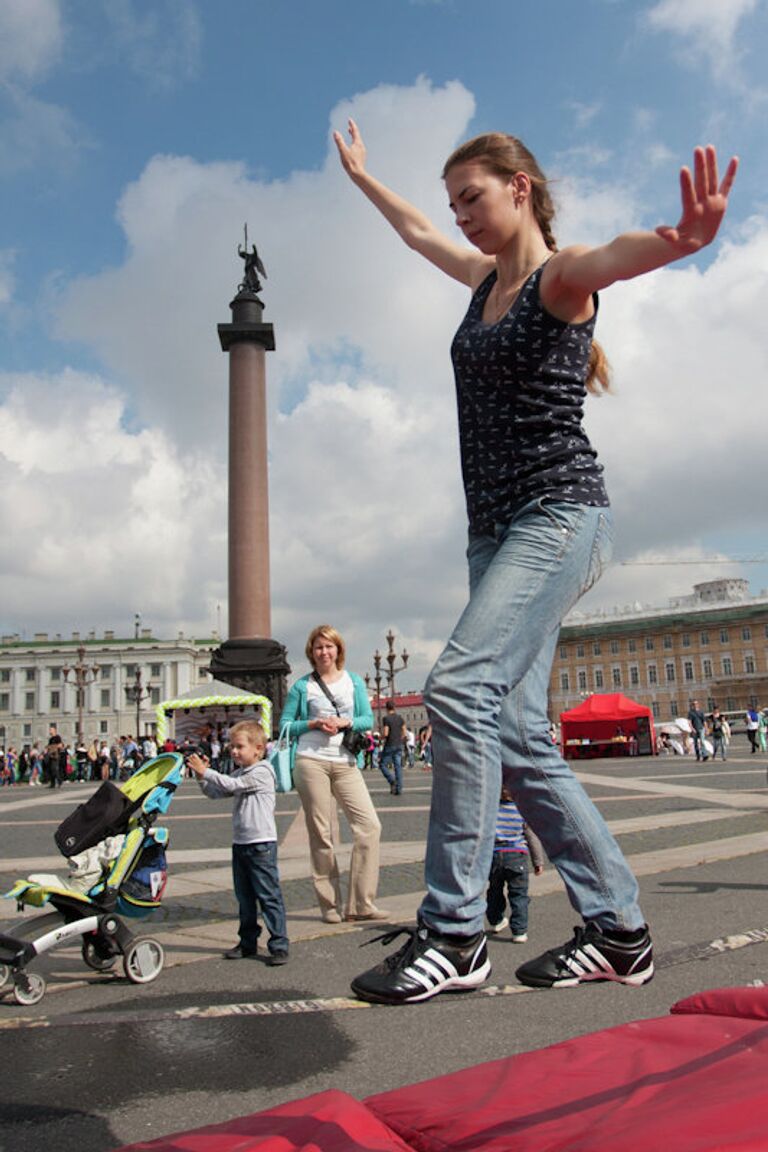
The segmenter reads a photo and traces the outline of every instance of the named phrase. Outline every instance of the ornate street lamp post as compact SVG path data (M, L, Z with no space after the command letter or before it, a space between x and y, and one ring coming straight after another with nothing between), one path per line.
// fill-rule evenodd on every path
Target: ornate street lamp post
M76 696L78 716L77 725L77 738L79 742L83 739L83 723L84 695L86 686L94 682L100 669L98 664L89 665L85 663L86 648L82 645L77 648L77 662L72 666L64 666L62 670L65 683L73 684L76 689ZM72 674L73 680L69 679Z
M141 721L141 708L142 702L150 699L152 691L152 686L149 682L144 686L142 680L142 672L140 666L137 666L133 685L127 684L125 687L126 696L129 703L135 703L136 707L136 730L135 737L138 741L141 735L140 729Z
M390 698L394 698L396 690L395 678L398 673L404 670L407 666L409 655L404 647L400 657L402 663L396 668L397 656L394 649L395 635L390 629L385 638L387 640L388 650L383 656L377 648L373 658L376 675L373 679L376 689L377 711L377 724L380 730L382 721L381 712L381 687L383 682L381 674L382 662L386 664L385 674L387 683L387 690ZM370 678L366 675L365 680L366 686L370 686Z

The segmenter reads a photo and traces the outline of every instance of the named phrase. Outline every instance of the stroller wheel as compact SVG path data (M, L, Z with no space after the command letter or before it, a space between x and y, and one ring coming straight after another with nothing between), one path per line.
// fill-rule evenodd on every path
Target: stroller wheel
M3 987L9 981L11 973L10 967L5 964L0 964L0 987Z
M129 981L139 984L152 982L159 974L164 964L164 952L160 943L152 938L144 937L133 942L124 953L123 965L125 974Z
M28 1006L37 1004L44 996L46 989L46 983L42 976L32 973L21 973L17 976L14 991L14 998L19 1005Z
M82 957L85 964L92 969L98 972L108 971L114 967L116 960L115 954L104 952L104 946L92 938L84 938L82 945Z

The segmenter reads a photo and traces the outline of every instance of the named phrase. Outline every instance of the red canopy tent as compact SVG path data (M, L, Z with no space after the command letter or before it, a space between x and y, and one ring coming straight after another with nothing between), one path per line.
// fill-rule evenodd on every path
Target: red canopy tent
M590 695L581 705L560 714L562 748L565 754L573 754L579 747L597 744L598 747L621 742L614 739L620 731L628 739L632 735L637 742L636 749L639 754L653 754L655 750L655 734L651 709L628 698L620 693Z

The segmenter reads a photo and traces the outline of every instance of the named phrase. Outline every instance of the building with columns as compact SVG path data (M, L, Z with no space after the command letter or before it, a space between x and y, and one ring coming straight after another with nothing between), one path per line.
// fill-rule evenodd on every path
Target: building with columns
M162 700L174 698L211 679L208 668L213 650L220 644L219 636L196 640L179 633L175 640L160 640L144 627L132 638L119 638L113 631L82 633L74 632L67 637L36 632L31 640L8 634L0 638L0 746L20 748L35 741L47 742L49 724L54 722L66 743L74 743L81 714L84 739L108 740L121 735L143 736L154 731L155 707ZM80 700L74 670L80 661L84 669ZM139 733L135 692L138 671L141 690L138 706Z
M651 709L655 720L663 722L687 715L691 700L698 699L707 712L716 705L725 713L742 713L749 707L768 708L768 593L751 597L746 579L722 579L695 585L692 595L673 599L666 608L630 608L594 614L571 614L561 629L550 681L550 715L554 719L593 693L621 692Z

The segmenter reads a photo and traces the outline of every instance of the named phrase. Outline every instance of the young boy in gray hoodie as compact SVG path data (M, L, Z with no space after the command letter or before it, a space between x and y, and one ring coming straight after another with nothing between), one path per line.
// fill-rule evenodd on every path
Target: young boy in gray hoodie
M207 758L195 753L188 758L187 764L196 777L204 794L212 799L234 797L232 858L234 887L239 909L239 943L224 953L226 959L256 958L258 938L261 932L258 916L259 908L269 934L267 963L273 966L286 963L289 955L289 943L286 931L286 917L277 864L277 836L275 820L275 780L272 768L264 759L266 748L266 736L258 721L247 720L234 724L230 732L230 755L236 767L231 776L212 770Z

